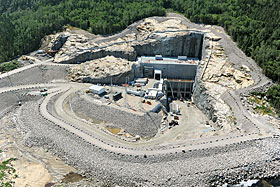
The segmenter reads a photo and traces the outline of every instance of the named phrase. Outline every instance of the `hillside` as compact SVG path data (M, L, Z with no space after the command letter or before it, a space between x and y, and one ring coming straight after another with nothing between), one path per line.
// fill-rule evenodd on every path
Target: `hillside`
M167 10L179 12L187 17L192 21L197 23L216 24L224 27L229 34L238 45L247 55L251 57L262 67L265 74L274 81L280 82L280 5L277 0L170 0L124 0L120 1L110 0L93 1L77 0L30 0L26 1L22 0L4 0L0 2L0 63L9 60L16 56L28 53L39 48L41 38L48 34L62 30L64 25L69 24L89 31L95 34L110 34L122 30L135 21L147 17L157 15L165 15ZM271 97L275 99L280 100L279 97ZM280 106L278 100L275 106Z

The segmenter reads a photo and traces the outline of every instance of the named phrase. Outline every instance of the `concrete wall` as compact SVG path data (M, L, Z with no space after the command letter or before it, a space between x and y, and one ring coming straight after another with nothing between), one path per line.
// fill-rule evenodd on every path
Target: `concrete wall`
M140 65L144 66L153 67L154 67L154 69L162 70L162 77L164 78L169 77L167 78L172 78L185 79L194 80L197 70L197 65L185 64L186 65L180 64L170 64L152 63L145 63Z
M172 81L168 81L170 82L165 84L167 84L167 89L169 97L170 96L172 96L179 98L183 97L188 98L191 96L193 85L192 87L193 83L191 82L186 82ZM172 95L172 91L173 91L173 95ZM172 89L170 87L171 85Z

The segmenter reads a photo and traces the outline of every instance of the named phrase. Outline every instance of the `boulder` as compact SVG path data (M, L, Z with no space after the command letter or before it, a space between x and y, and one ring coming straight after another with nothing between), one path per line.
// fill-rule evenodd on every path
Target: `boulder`
M51 50L56 51L60 49L65 43L67 40L69 36L70 35L63 34L59 34L55 39L55 40L52 45L51 48Z

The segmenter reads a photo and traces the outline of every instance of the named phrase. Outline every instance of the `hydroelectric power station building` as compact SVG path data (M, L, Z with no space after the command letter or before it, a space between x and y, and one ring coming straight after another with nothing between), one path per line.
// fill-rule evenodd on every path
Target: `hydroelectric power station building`
M176 58L174 57L162 57L161 55L157 55L153 57L149 56L143 56L138 58L137 61L140 65L143 70L143 76L145 77L159 79L157 80L164 79L166 84L168 95L175 98L189 98L192 93L198 66L199 62L199 58L189 58L185 56L180 56Z

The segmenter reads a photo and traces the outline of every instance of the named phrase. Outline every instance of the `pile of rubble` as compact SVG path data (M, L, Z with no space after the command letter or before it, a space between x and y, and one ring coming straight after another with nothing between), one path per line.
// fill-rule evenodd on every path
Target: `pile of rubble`
M94 60L86 62L87 63L80 64L73 67L68 71L68 76L69 80L74 81L82 81L86 78L96 79L100 79L113 76L124 74L131 71L133 63L134 62L129 62L128 60L120 58L116 58L112 56L107 56L107 57Z

